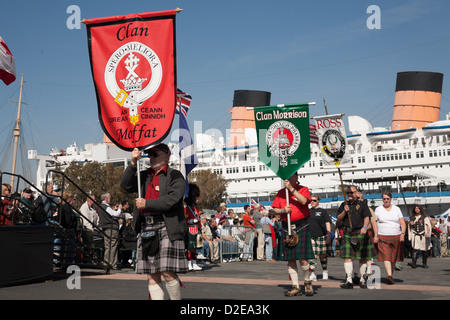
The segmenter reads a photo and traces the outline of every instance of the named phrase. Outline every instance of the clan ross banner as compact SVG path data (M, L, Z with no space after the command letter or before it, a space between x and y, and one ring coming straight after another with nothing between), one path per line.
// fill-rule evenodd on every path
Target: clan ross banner
M347 142L345 126L341 115L329 115L325 116L315 117L317 133L319 142L319 146L322 151L322 158L324 166L329 166L336 165L336 167L343 165L351 164L350 154L347 152Z
M142 150L152 145L162 142L170 132L175 114L177 92L176 75L176 35L175 22L176 10L154 12L85 20L87 31L89 53L98 106L98 117L103 130L109 139L121 149L130 151L136 148Z
M259 160L266 165L279 177L284 180L289 179L293 174L299 170L304 163L310 160L310 135L309 112L309 104L299 104L297 105L290 105L259 107L254 107L255 122L258 141L258 146Z

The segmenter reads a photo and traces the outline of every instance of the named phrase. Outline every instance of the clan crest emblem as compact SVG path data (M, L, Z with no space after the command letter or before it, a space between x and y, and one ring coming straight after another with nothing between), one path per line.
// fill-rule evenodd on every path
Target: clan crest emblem
M139 121L138 106L153 95L158 89L161 83L162 75L162 69L160 59L153 50L144 44L137 42L132 42L118 48L110 57L105 70L105 82L108 90L116 103L121 107L129 109L129 121L134 125Z
M300 144L301 136L299 130L291 122L287 121L277 121L271 125L268 129L266 136L266 142L270 153L274 156L279 157L280 161L280 166L285 167L288 165L288 158L294 155Z

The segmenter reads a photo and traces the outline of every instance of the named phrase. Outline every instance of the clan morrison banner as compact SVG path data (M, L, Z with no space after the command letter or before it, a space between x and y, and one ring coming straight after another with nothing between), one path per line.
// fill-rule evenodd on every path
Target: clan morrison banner
M306 162L310 159L310 135L309 112L309 104L299 104L297 105L289 105L258 107L254 108L255 121L258 140L259 156L259 160L266 165L279 177L284 180L289 179Z
M325 116L315 117L317 134L319 142L319 146L322 152L322 158L324 166L332 166L333 164L337 166L351 164L350 156L347 151L347 143L345 126L341 115L327 115Z
M88 46L92 72L97 98L99 119L104 132L113 143L123 150L132 151L135 147L141 150L163 141L170 131L174 119L177 93L176 76L176 39L175 18L177 10L145 13L84 20L87 28Z

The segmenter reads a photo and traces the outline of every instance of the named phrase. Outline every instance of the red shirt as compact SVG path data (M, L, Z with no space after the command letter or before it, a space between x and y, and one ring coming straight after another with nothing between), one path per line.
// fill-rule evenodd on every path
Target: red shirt
M198 234L198 228L201 228L201 224L199 208L191 206L186 206L185 209L185 220L188 227L190 233L194 235ZM195 223L189 223L189 221L195 219L199 222Z
M157 172L155 172L151 167L149 170L150 177L149 182L147 186L146 191L144 198L147 200L159 199L159 193L160 189L159 184L159 176L162 172L166 173L167 171L167 165L165 165L162 169ZM146 209L142 209L140 213L155 213L154 211Z
M10 211L13 206L13 205L10 201L6 199L1 199L0 225L13 225L12 220L12 215L10 212Z
M197 219L198 221L197 225L201 227L200 216L199 208L191 206L186 206L185 209L185 217L186 223L193 219Z
M255 225L249 222L253 220L252 215L251 217L248 213L244 214L243 219L244 226L255 228Z
M308 199L307 203L304 205L301 204L290 191L288 191L289 203L291 210L291 222L307 218L311 215L308 206L311 200L309 189L307 187L299 185L295 185L294 188L302 195ZM284 188L279 190L271 206L274 208L284 209L287 204L286 197L286 189ZM281 218L283 221L287 221L287 214L282 214Z

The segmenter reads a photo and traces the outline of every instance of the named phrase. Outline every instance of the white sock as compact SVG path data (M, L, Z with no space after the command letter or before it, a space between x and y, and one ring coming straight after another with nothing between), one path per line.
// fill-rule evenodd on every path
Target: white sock
M292 283L294 286L298 286L298 272L296 268L295 269L293 268L288 268L288 270Z
M151 300L164 300L164 292L161 283L156 283L158 284L148 285L148 288Z
M352 282L353 266L353 262L344 262L344 267L347 277L347 282L353 283Z
M368 276L369 274L369 277L372 273L372 261L370 260L368 261L367 262L367 270L366 272Z
M305 281L309 281L310 279L310 277L309 264L304 266L302 265L301 264L301 268L303 271L304 275L304 279Z
M361 278L362 280L363 275L364 275L368 272L366 271L367 269L367 262L361 263L360 261L360 267L359 269Z
M169 294L170 300L181 300L180 285L178 279L174 279L174 280L167 282L166 283L166 288Z

